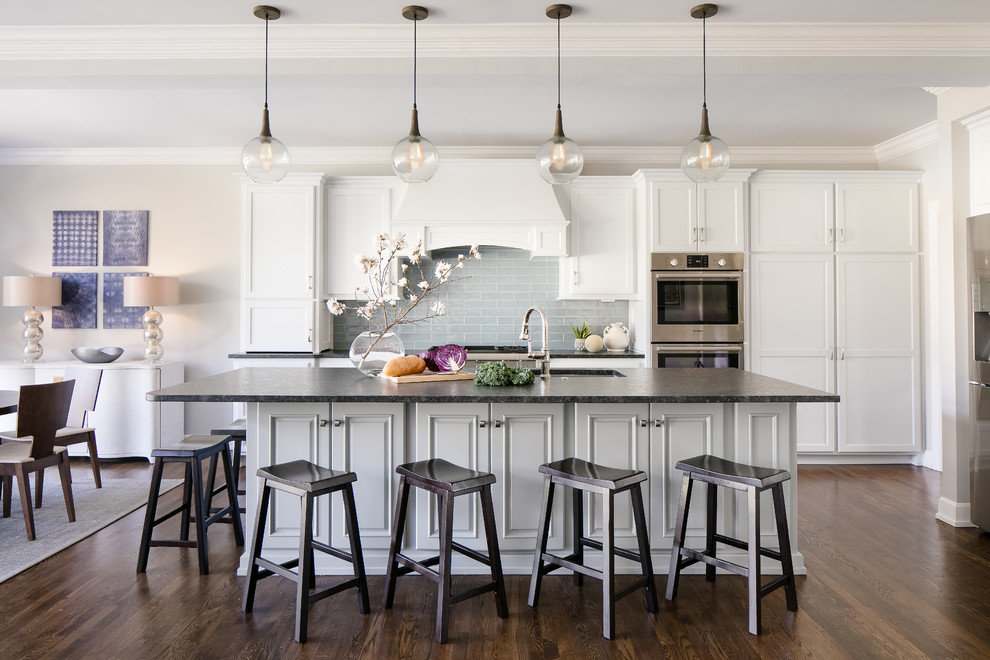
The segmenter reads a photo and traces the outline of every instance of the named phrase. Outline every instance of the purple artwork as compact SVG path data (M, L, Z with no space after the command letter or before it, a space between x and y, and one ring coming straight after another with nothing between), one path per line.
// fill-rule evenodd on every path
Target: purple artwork
M52 266L97 266L98 218L98 211L53 211L53 243Z
M97 328L97 273L84 273L54 272L53 276L62 278L62 305L52 307L52 329L81 328Z
M144 328L141 320L146 308L142 306L136 307L123 306L123 278L129 276L147 276L147 273L139 272L131 273L103 273L103 290L104 294L103 309L103 329L137 329Z
M148 266L148 245L149 211L103 211L103 266Z

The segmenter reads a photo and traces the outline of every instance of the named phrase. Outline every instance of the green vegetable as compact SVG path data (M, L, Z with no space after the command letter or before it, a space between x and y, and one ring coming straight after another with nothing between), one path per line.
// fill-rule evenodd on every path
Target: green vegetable
M496 362L487 362L477 366L474 382L478 385L495 386L514 385L528 385L534 381L534 374L529 369L510 367L501 361Z
M572 331L574 334L575 338L582 339L589 337L590 331L586 321L582 326L571 326Z

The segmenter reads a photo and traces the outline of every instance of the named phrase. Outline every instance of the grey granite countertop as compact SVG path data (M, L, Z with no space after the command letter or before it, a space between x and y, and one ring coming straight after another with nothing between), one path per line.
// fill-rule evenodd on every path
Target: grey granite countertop
M654 369L637 367L617 369L625 377L556 377L527 386L488 387L475 385L471 380L396 384L388 380L365 376L355 369L335 368L279 368L251 367L235 370L150 392L146 398L151 401L272 402L373 402L377 401L410 402L564 403L571 402L629 403L837 402L837 395L736 369Z
M325 358L348 358L348 349L343 349L329 349L319 353L277 352L232 353L227 356L231 359L302 359ZM604 350L594 353L569 349L551 349L552 357L561 358L586 358L591 359L616 358L643 359L646 354L630 350L611 352ZM506 352L505 359L513 359L521 354ZM413 354L410 350L409 354Z

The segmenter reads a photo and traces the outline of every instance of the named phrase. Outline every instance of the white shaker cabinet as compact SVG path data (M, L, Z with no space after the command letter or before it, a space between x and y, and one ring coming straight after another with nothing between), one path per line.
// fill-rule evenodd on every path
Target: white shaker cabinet
M834 186L830 173L782 172L759 172L752 177L750 187L751 251L756 252L810 253L815 252L832 253L834 249Z
M841 178L836 181L835 200L836 252L841 253L916 253L920 251L919 236L919 175L915 173L899 173L872 173L868 176L854 175Z
M258 184L246 182L242 185L241 346L242 351L276 351L319 352L329 347L332 340L330 315L323 307L323 260L317 258L317 248L322 238L323 174L290 174L278 184Z
M717 182L697 184L687 179L680 170L640 170L636 177L641 189L649 243L652 252L741 252L745 250L746 206L746 183L753 170L730 170Z
M560 297L564 299L628 299L636 296L637 264L636 252L635 191L633 182L627 177L582 177L569 184L570 206L570 257L560 258Z
M359 523L362 547L367 550L388 550L391 538L393 509L396 499L398 480L394 467L405 462L405 432L404 405L400 403L333 403L331 407L331 467L336 470L355 472L358 478L353 487ZM332 540L335 547L348 547L342 496L332 497Z
M355 299L355 289L368 286L368 277L357 268L356 255L369 255L374 248L373 236L384 233L389 233L397 181L394 177L338 177L327 179L325 194L326 215L323 236L324 243L320 252L325 263L325 296L348 300ZM408 237L411 242L415 243L416 237Z
M151 365L142 360L95 364L72 361L33 364L33 382L40 384L63 378L67 367L103 369L95 410L87 413L87 425L96 429L98 454L102 458L141 457L150 458L152 450L166 443L178 442L184 435L184 404L180 402L151 402L144 399L147 392L182 383L184 379L184 364L179 362L163 362ZM85 445L73 445L69 450L71 455L87 455ZM19 366L13 370L22 381L25 375L23 367ZM8 371L5 365L0 372Z

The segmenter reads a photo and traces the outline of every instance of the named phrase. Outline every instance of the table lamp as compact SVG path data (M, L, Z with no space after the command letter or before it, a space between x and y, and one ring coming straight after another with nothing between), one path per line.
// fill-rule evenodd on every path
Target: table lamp
M179 301L179 282L177 277L155 276L132 276L123 278L123 306L144 306L148 308L142 317L144 328L144 338L146 342L145 359L150 363L161 362L164 352L160 344L163 334L161 329L162 315L153 306L177 305Z
M46 277L45 276L3 276L3 303L7 306L29 306L22 318L25 328L22 334L25 342L23 356L24 362L34 362L42 356L43 350L40 342L43 336L42 323L45 317L35 306L56 306L61 304L62 280L57 277Z

